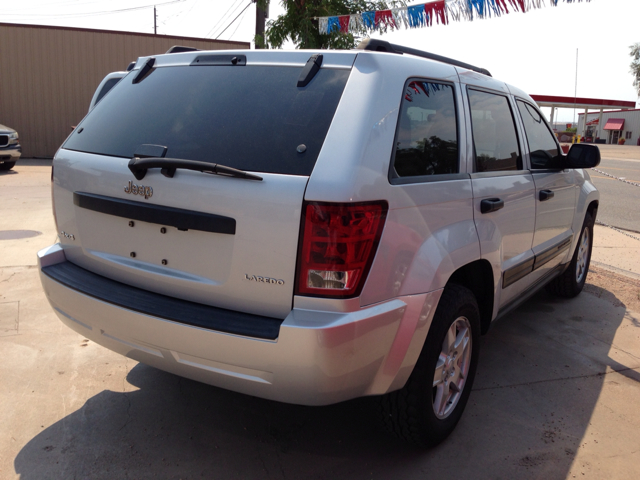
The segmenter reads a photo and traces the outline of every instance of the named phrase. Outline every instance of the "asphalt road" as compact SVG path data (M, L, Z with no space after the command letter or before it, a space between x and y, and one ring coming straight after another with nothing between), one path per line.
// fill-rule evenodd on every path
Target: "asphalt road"
M598 213L598 221L626 230L640 232L640 147L600 146L602 158L601 164L596 169L591 171L591 175L593 182L599 190L601 195L600 207ZM601 172L638 184L633 185L606 175Z

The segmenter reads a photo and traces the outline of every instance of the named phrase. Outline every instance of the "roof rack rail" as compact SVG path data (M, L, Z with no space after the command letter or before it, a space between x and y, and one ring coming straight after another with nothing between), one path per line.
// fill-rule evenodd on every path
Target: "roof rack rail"
M178 53L194 51L200 51L200 49L192 47L185 46L173 45L165 54Z
M383 52L398 54L409 54L433 60L468 69L491 77L491 73L486 69L478 67L446 57L428 52L390 43L382 40L367 38L361 42L355 49L363 50Z

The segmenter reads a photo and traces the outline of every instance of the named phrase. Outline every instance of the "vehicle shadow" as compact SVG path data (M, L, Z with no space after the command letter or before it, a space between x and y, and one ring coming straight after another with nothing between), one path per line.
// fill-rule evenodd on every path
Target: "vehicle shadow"
M442 445L430 450L410 446L382 432L376 419L378 402L372 397L326 407L302 407L264 400L215 388L138 364L125 379L139 390L125 393L106 390L88 399L83 407L42 431L24 446L13 463L22 480L49 478L300 478L309 479L340 478L350 479L379 478L565 478L581 445L605 381L607 368L619 371L640 383L639 372L625 368L625 355L609 356L613 340L627 309L602 298L584 293L574 300L558 300L542 292L500 322L496 322L481 343L482 352L478 375L466 412L453 434Z

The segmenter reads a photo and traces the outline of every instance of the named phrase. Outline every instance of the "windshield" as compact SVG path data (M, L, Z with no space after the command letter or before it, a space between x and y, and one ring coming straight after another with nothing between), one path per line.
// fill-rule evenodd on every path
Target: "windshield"
M100 102L81 123L63 145L65 149L132 159L136 150L143 144L167 146L166 157L188 159L220 164L248 171L310 176L349 75L349 70L322 69L305 88L296 87L302 67L264 66L180 66L156 68L138 84L133 84L136 74L128 75L111 90L108 101Z

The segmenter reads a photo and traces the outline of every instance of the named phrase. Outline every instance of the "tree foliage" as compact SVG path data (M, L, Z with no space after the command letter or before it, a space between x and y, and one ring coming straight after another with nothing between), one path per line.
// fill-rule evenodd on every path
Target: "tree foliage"
M630 55L632 58L632 63L630 64L631 72L634 78L633 84L637 91L639 98L640 96L640 43L636 43L630 46Z
M327 35L320 34L318 27L318 17L338 15L346 15L365 11L380 10L391 8L397 4L404 4L404 1L362 0L281 0L281 5L286 9L286 13L268 22L266 33L267 46L274 48L281 48L286 41L291 40L297 48L306 49L350 49L356 46L358 40L357 35L366 33L364 29L360 32L346 34L338 32L333 32Z

